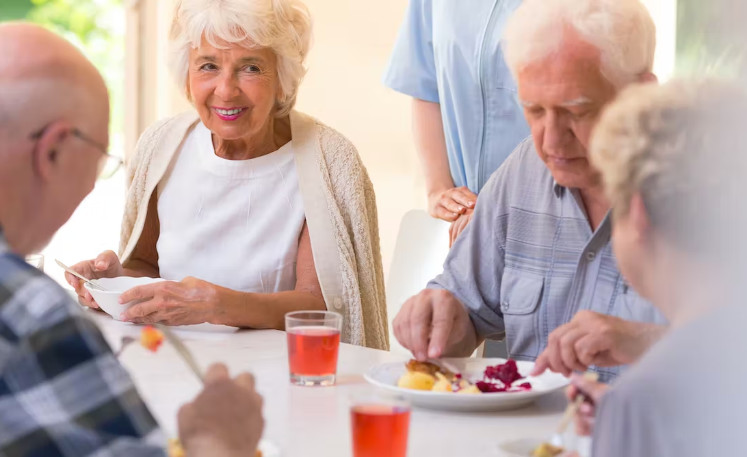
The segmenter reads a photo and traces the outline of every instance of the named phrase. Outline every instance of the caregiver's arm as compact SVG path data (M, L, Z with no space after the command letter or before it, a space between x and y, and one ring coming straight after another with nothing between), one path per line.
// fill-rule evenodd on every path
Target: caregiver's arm
M415 146L423 168L425 175L429 214L433 217L453 222L468 209L474 208L476 196L465 187L455 188L449 166L445 137L441 115L440 104L418 99L413 99L412 111L413 119L413 133Z

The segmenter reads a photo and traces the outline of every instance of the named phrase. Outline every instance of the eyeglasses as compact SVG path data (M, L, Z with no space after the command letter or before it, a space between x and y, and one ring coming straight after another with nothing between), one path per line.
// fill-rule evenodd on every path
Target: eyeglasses
M77 128L72 128L69 132L70 135L87 143L95 148L104 155L105 160L99 163L98 174L98 179L107 179L114 175L122 165L123 163L122 159L118 157L108 153L108 148L90 137ZM48 127L48 125L31 134L29 138L32 140L37 141L41 138Z

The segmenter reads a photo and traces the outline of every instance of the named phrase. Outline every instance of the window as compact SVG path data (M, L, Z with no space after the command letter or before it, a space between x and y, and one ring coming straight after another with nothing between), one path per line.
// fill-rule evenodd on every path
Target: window
M745 78L747 74L747 32L743 21L747 14L747 7L743 0L678 0L676 68L679 75L704 75Z

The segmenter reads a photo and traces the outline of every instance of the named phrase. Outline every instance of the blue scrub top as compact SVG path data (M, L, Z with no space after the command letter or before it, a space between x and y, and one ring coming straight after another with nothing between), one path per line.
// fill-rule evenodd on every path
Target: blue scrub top
M501 40L506 21L522 2L519 0L410 0L407 15L401 29L384 78L385 85L397 91L416 98L440 104L451 174L456 186L466 186L477 194L491 175L530 132L516 94L516 85L505 62L501 48Z

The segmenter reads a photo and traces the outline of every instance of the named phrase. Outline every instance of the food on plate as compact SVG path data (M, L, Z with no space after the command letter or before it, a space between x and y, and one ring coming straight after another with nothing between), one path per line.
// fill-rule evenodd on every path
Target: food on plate
M418 390L431 390L436 382L435 377L426 373L415 371L408 371L398 380L398 386L404 388Z
M167 453L168 457L185 457L185 452L181 444L179 439L173 438L168 440Z
M407 370L413 372L419 372L427 374L435 377L436 373L440 373L448 379L451 380L455 377L455 374L448 370L435 364L428 362L421 362L414 359L411 359L406 365Z
M554 446L548 443L543 443L532 451L532 457L554 457L558 456L564 452L564 449L561 447Z
M145 348L155 353L163 342L164 338L163 334L157 329L149 325L144 327L141 333L140 344Z
M516 381L523 379L514 360L509 359L506 363L487 367L484 372L482 379L473 382L465 378L459 373L454 373L435 364L427 362L420 362L413 359L406 364L406 371L398 380L397 387L419 390L467 394L472 394L502 392L518 392L531 390L532 386L528 381L515 385Z
M168 444L167 453L168 457L185 457L186 454L183 448L179 439L177 438L173 438L168 440ZM262 452L258 449L253 457L262 457Z

